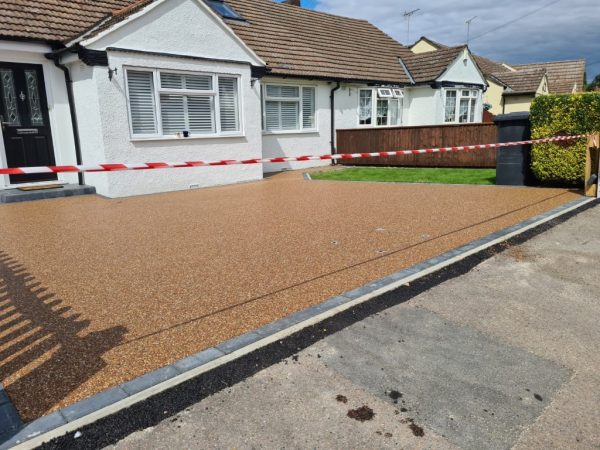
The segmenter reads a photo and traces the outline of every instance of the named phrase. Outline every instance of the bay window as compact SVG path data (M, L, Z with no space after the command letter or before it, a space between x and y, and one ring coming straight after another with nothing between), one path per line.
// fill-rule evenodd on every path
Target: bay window
M239 135L241 131L239 92L239 80L238 76L197 73L189 73L144 69L126 69L129 113L132 137L193 137L202 136Z
M359 125L364 126L376 126L380 127L401 125L402 121L403 97L402 90L398 89L384 88L374 88L372 89L361 89L359 92Z
M272 132L316 131L317 127L316 122L316 88L308 86L280 85L270 84L265 84L263 94L263 127L265 131Z
M444 120L445 123L471 123L475 122L476 114L480 92L479 90L465 89L449 89L445 91Z

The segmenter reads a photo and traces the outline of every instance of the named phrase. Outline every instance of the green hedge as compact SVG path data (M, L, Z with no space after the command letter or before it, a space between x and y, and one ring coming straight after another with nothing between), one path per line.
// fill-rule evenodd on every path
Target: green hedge
M536 139L550 136L586 134L600 131L600 92L563 95L548 95L536 97L532 103L530 117L532 128L532 138ZM532 169L539 182L546 185L575 186L581 186L584 176L587 139L581 139L572 144L558 143L540 144L534 145L532 152Z

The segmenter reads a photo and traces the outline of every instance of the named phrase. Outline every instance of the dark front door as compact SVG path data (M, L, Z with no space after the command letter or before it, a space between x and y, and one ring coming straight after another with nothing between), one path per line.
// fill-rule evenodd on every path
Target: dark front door
M23 167L55 165L55 160L49 121L47 100L43 75L42 66L36 65L9 63L0 62L0 119L8 167ZM39 181L56 180L56 174L34 174L30 175L10 175L10 183L21 183Z

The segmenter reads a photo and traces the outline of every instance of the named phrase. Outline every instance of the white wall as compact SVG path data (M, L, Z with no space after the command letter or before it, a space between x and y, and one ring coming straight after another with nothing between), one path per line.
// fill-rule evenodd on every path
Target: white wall
M404 125L410 126L423 125L434 125L443 123L442 95L440 89L434 89L429 86L418 86L405 89L405 103L407 110Z
M249 61L254 64L261 65L260 61L203 1L193 0L169 0L152 4L144 9L144 14L133 15L129 22L124 22L108 34L82 41L86 47L101 50L110 47L144 51L150 51L217 59L228 59L238 61Z
M118 74L109 82L106 67L87 68L77 73L76 90L76 108L80 117L87 116L80 124L84 164L113 163L197 161L207 161L227 159L251 159L261 157L260 103L260 92L257 84L251 88L251 74L249 65L197 61L184 59L124 53L109 53L110 66L118 69ZM130 132L125 85L125 66L230 74L241 76L240 83L243 135L239 137L204 137L140 139L131 137ZM181 190L262 179L262 165L247 165L243 166L206 167L86 174L86 183L96 186L98 193L110 197L115 197Z
M118 71L110 82L106 67L87 67L78 62L72 64L77 112L81 125L83 163L134 163L147 162L208 161L228 159L253 159L262 157L260 91L258 82L251 86L251 64L261 63L222 23L203 2L195 0L172 0L151 5L143 16L135 17L110 33L87 41L88 48L99 50L118 48L145 52L108 51L109 67ZM134 138L130 135L125 76L127 67L189 71L239 76L240 108L242 127L242 136L217 137L197 136L186 138ZM261 179L263 172L262 165L187 168L86 174L86 183L96 186L98 193L110 197L146 194L236 183Z
M0 61L16 63L38 64L42 65L49 111L49 117L52 134L52 138L56 162L57 165L72 165L76 163L74 140L65 79L62 71L54 66L53 62L43 56L52 50L45 45L5 41L0 40ZM0 129L0 165L6 167L7 163L2 134ZM77 183L78 179L76 174L59 174L59 180L68 183ZM8 176L0 176L0 189L10 187Z
M486 85L486 81L478 69L469 52L465 51L457 60L453 62L437 81L442 82L446 81L451 82L470 84L478 84L484 86Z
M330 92L337 84L318 81L286 79L270 77L261 79L261 84L286 84L300 86L316 86L316 117L317 131L277 132L269 132L263 131L262 141L263 157L267 158L284 157L292 157L310 155L322 155L331 153L331 127L330 104ZM294 162L270 164L265 164L264 169L266 173L284 170L294 170L329 165L329 161L311 161L307 162Z

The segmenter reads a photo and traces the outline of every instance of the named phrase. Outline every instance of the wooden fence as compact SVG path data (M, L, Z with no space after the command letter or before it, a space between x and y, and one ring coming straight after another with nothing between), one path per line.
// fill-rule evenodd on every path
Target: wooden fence
M435 126L417 126L385 128L346 129L337 131L337 153L354 153L388 151L492 143L497 142L497 136L496 125L492 123L447 125ZM340 161L340 164L351 165L391 166L434 167L465 167L496 168L496 149L491 149L451 153L352 159L347 161Z

